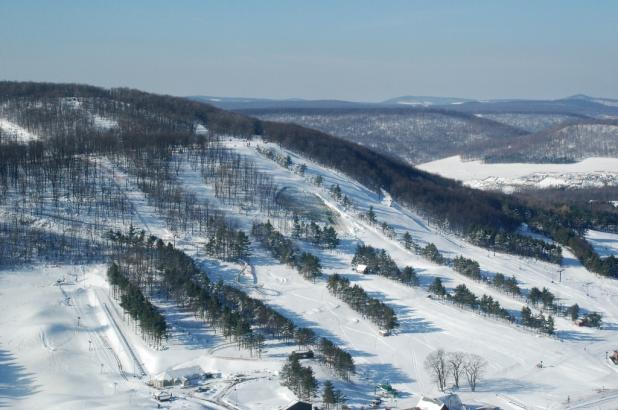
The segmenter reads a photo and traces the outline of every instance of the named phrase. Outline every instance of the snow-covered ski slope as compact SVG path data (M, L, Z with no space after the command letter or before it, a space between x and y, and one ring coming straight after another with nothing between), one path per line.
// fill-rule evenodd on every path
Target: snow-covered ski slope
M507 192L528 188L573 187L581 188L618 185L618 158L588 158L580 162L565 164L534 164L512 163L485 163L479 160L465 161L459 156L454 156L418 165L420 169L464 182L468 186L480 189L497 189Z
M136 213L134 224L182 248L207 270L214 281L219 278L263 300L299 325L310 327L352 353L359 373L352 383L334 383L346 394L352 407L367 406L377 384L388 381L403 394L392 404L404 408L413 406L422 395L440 395L423 365L426 356L437 348L480 354L488 362L487 369L475 393L464 387L458 392L466 404L492 404L508 409L618 408L617 368L605 356L618 348L618 282L590 274L566 249L563 267L529 259L489 251L472 245L429 224L424 218L392 201L387 194L377 195L345 176L290 153L294 163L308 165L303 177L258 154L256 144L277 149L276 145L230 139L223 143L253 160L259 168L273 176L279 188L290 187L317 195L336 216L341 245L333 252L298 243L319 256L326 274L341 273L396 310L401 327L393 336L380 336L377 327L327 291L324 280L308 282L291 268L278 263L258 245L252 245L251 270L239 275L241 265L215 261L203 255L204 238L171 231L140 191L110 161L99 159L108 173L125 191ZM262 359L249 356L169 301L155 300L172 326L171 336L164 350L156 350L145 344L123 317L122 310L109 296L104 265L39 267L0 272L0 382L19 387L0 395L0 404L16 408L149 408L156 406L144 381L164 371L200 366L204 370L223 374L212 382L209 394L173 388L179 399L168 404L172 408L281 408L295 398L288 389L279 385L277 373L294 347L269 341ZM427 286L438 275L450 290L462 282L478 295L489 294L516 316L524 303L483 283L474 282L443 266L438 266L412 253L358 216L372 205L379 221L387 222L400 235L407 230L421 246L431 241L448 257L463 255L479 262L485 274L515 275L523 289L548 287L566 306L577 302L583 309L603 313L603 329L580 328L564 318L556 318L557 337L549 337L427 297ZM421 286L415 289L382 277L354 273L350 263L358 243L386 249L400 267L413 266L420 276ZM177 177L182 187L226 211L246 231L255 220L266 221L267 215L222 205L197 172L184 160ZM336 183L355 205L347 211L331 198L327 188ZM318 380L336 379L329 371L314 363ZM606 249L618 248L618 236L602 236ZM311 182L319 174L324 180L321 188ZM139 379L141 366L146 374ZM559 268L564 269L559 283Z
M360 371L375 381L388 379L399 389L413 393L438 393L422 366L425 355L437 348L473 352L485 357L490 365L479 392L472 394L462 393L464 398L504 405L505 398L511 397L531 408L565 408L567 399L573 406L577 398L596 394L595 389L616 388L616 370L606 358L604 352L614 350L618 342L615 324L618 319L618 282L597 277L584 269L566 249L562 282L558 283L558 266L538 261L500 253L493 254L434 228L413 212L382 198L338 173L318 166L290 153L294 162L307 163L308 167L305 177L301 177L258 156L255 160L275 175L279 185L296 185L317 194L340 215L339 221L347 232L341 248L334 252L314 250L321 258L328 273L341 272L394 307L402 324L399 334L385 338L377 336L377 329L330 296L321 284L313 285L295 276L283 278L273 273L270 267L257 265L258 284L276 291L268 295L267 299L317 323L337 337L347 347L364 353L357 359ZM444 277L449 288L463 282L478 295L485 293L494 297L509 310L519 310L525 302L513 299L486 285L474 282L445 267L435 265L406 250L400 243L383 235L379 229L360 220L356 212L344 212L329 196L326 189L316 187L309 182L317 174L322 175L324 188L336 182L362 213L373 205L378 219L394 227L398 234L408 230L421 245L431 241L448 256L464 255L478 261L486 274L502 273L516 276L522 288L547 287L566 304L577 303L585 309L604 313L606 325L602 330L583 329L562 318L557 318L558 337L554 338L543 336L430 299L424 289L435 276ZM387 250L400 266L412 265L421 275L422 289L413 289L381 277L355 274L349 266L357 241ZM253 149L234 142L235 147L251 156ZM542 360L547 366L541 370L535 366Z

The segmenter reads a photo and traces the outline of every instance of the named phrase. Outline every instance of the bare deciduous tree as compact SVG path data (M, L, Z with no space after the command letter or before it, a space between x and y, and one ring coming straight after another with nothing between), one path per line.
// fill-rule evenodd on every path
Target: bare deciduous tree
M447 380L450 370L448 365L447 356L443 349L440 349L427 356L424 363L425 367L432 375L440 390L443 391L445 390Z
M452 353L448 353L447 358L448 363L450 368L451 375L453 376L453 380L456 388L460 387L459 383L460 377L464 371L464 367L466 356L463 352L454 352Z
M475 391L476 387L478 381L482 375L487 365L487 361L480 356L475 354L470 354L466 356L466 358L463 367L469 386L472 391Z

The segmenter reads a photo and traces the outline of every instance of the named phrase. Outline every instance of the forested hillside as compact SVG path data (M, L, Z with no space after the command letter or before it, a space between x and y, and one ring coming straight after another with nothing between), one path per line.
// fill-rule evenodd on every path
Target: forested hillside
M514 242L522 242L516 231L523 221L569 246L591 223L587 220L572 220L569 215L559 215L553 209L535 208L506 195L479 191L465 187L459 183L418 170L403 162L354 143L314 130L295 125L262 121L182 98L154 95L130 89L104 89L87 86L5 82L0 84L1 115L34 135L42 134L41 138L26 145L6 142L1 163L4 186L8 188L11 172L19 166L25 170L33 166L48 168L50 160L58 171L58 178L64 178L68 172L60 167L73 168L72 162L83 162L76 154L106 153L114 155L126 151L137 158L149 152L159 156L171 147L205 143L207 136L201 129L211 133L250 137L257 135L325 165L340 170L376 192L384 189L402 204L416 210L437 224L473 240L481 235L487 238L479 242L486 246L495 246L496 234L507 231ZM589 249L582 249L578 256L600 273L612 276L618 275L613 262L589 261L595 254ZM610 214L609 221L614 222Z
M528 133L519 128L469 114L430 108L392 108L311 110L307 109L287 109L253 110L245 112L265 120L287 123L295 123L355 142L382 153L400 158L411 164L416 164L463 153L470 152L480 146L506 144L512 138Z
M266 120L288 123L294 123L319 130L363 145L413 164L419 164L459 154L468 159L480 159L492 162L546 162L551 163L572 162L595 156L618 157L618 130L615 119L593 118L570 110L560 111L551 110L546 112L520 108L513 111L491 110L492 104L477 105L479 112L454 111L467 104L450 106L446 108L393 107L383 108L329 109L267 109L242 111Z
M573 162L592 157L618 157L618 120L588 120L567 121L531 134L511 139L507 146L495 144L488 144L482 151L482 157L489 162L530 162L534 163L553 162Z
M607 288L618 289L618 263L589 239L589 229L596 229L593 239L616 232L618 214L606 205L592 206L581 200L564 207L562 196L510 195L474 190L455 181L419 170L399 159L313 129L252 118L177 97L154 95L135 90L32 83L0 83L0 264L2 285L12 300L2 305L11 315L43 311L67 325L26 326L27 338L44 346L28 344L29 364L45 377L60 377L59 364L78 354L87 372L141 393L150 391L142 380L156 380L158 372L196 365L227 374L210 382L199 381L201 396L183 395L180 386L167 386L181 405L198 400L220 406L230 401L232 388L254 384L280 402L289 396L315 401L321 387L347 392L337 400L360 406L367 405L388 376L390 394L409 401L414 393L433 389L433 372L418 359L446 355L461 364L488 370L486 398L509 389L492 382L508 371L519 379L530 372L526 367L512 370L517 361L504 353L519 348L535 361L574 352L584 343L599 351L606 345L589 341L606 331L602 326L615 320L613 302L597 296ZM574 359L592 375L606 365L587 356ZM22 333L8 320L4 337L18 345ZM432 351L435 343L465 349L469 353ZM551 384L554 391L570 391L571 385ZM484 374L469 380L470 395ZM461 381L453 377L440 381L439 388ZM477 358L485 350L491 367ZM23 310L13 301L25 298Z

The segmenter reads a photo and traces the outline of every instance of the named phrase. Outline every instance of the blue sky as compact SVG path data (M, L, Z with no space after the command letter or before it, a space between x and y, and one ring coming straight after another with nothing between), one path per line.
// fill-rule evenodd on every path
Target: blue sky
M211 1L56 1L0 0L0 79L87 83L104 86L126 86L175 95L209 95L284 98L334 98L374 102L399 95L427 95L481 98L557 98L577 93L618 98L618 1L319 1L235 1L231 0Z

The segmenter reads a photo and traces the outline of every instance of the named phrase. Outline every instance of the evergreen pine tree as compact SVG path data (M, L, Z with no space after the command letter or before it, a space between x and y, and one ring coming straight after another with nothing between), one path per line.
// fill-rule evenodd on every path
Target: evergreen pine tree
M555 326L553 317L550 314L545 322L545 332L549 335L553 335L555 331Z
M315 377L313 371L311 367L307 366L302 369L301 389L303 397L309 400L315 396L317 392L318 386L318 382Z
M531 326L532 324L532 313L529 307L525 306L523 306L521 310L521 319L522 325L527 326Z
M326 248L330 249L334 249L338 246L339 242L336 231L332 226L330 226L323 229L323 243Z
M296 239L300 238L301 236L302 230L300 222L298 216L294 213L293 220L293 224L292 237Z
M405 232L403 236L404 247L409 250L412 246L412 237L409 232Z
M245 259L249 254L249 248L250 242L248 237L243 230L239 230L237 234L236 243L236 254L239 259Z
M322 185L323 179L321 175L317 175L314 181L316 186L318 186L318 187Z
M337 406L342 405L347 401L347 399L343 393L338 389L335 389L334 393L335 397L335 403Z
M430 284L429 290L432 294L433 293L438 296L443 297L446 295L446 290L443 285L441 279L438 277L436 277L431 285Z
M324 382L324 383L322 399L323 403L324 404L326 409L330 409L332 405L335 405L336 403L335 397L335 393L332 382L328 380Z
M408 284L412 286L418 286L419 284L419 280L417 275L414 269L410 266L406 266L402 271L401 276L401 281Z
M372 205L371 207L370 205L368 212L367 210L367 218L371 223L375 223L376 221L376 215Z

